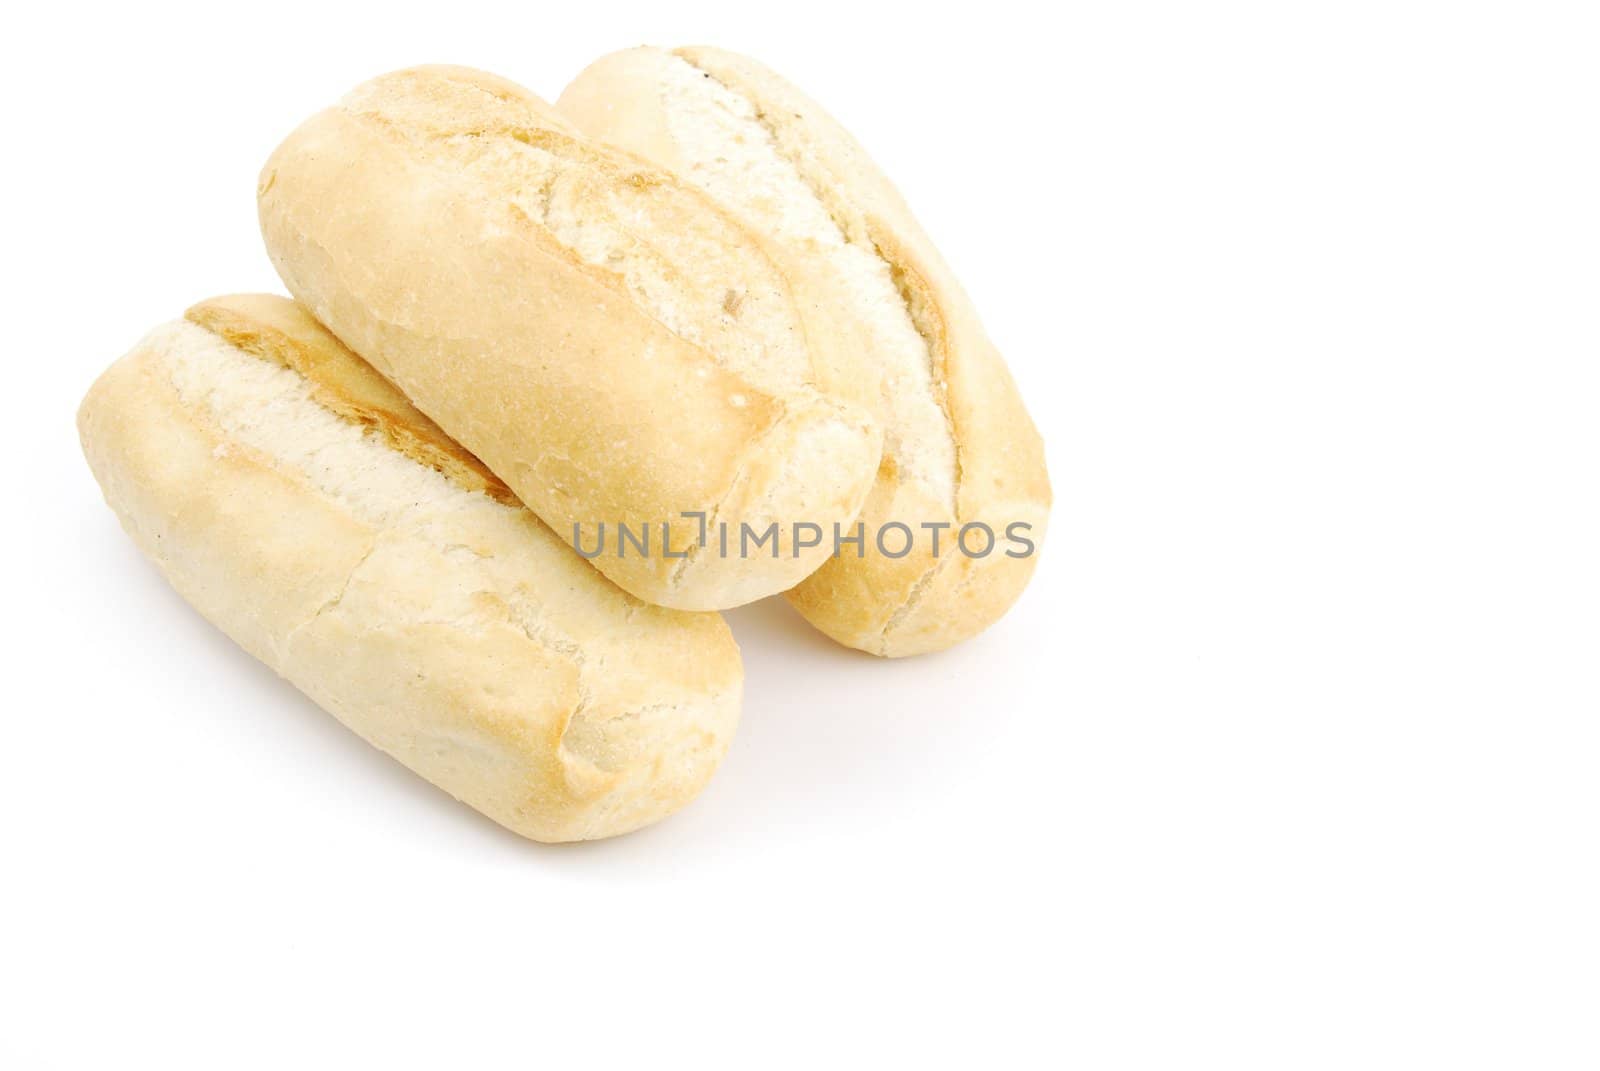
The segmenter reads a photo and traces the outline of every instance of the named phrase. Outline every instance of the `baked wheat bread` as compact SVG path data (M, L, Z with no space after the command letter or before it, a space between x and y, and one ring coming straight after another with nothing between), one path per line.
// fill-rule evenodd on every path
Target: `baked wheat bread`
M822 564L828 547L797 548L791 539L796 521L830 527L855 517L873 481L882 434L867 412L840 397L835 334L777 267L745 226L695 188L630 154L588 142L531 93L494 76L461 68L431 67L396 72L366 83L292 133L266 162L259 186L260 219L268 250L288 288L319 320L402 389L420 409L476 455L564 538L604 549L592 563L642 600L684 609L720 609L786 590ZM716 553L699 538L723 526L764 532L775 522L780 546L746 558ZM617 523L654 535L648 554L619 546Z
M968 298L895 189L845 131L815 103L756 61L710 48L640 48L608 55L585 70L563 93L556 107L583 132L646 157L707 192L762 235L795 287L835 311L833 348L846 355L833 388L871 406L886 430L882 465L861 516L869 536L864 558L847 548L788 594L792 602L812 623L840 642L884 656L910 655L945 648L988 627L1010 607L1032 574L1037 554L1021 554L1024 542L1041 545L1051 498L1042 445L1003 360L986 335ZM897 521L918 534L911 553L896 560L878 552L871 534ZM1003 542L986 556L968 556L952 548L960 528L984 524ZM947 524L938 556L933 549L936 527ZM969 543L975 553L984 543L976 527ZM1004 540L1009 528L1024 539Z
M627 832L671 814L700 791L724 754L737 720L743 676L736 645L721 618L648 606L611 585L517 502L506 486L292 302L268 295L218 298L153 331L93 385L77 416L83 448L106 499L142 550L195 609L360 735L430 781L517 833L542 841L584 840Z

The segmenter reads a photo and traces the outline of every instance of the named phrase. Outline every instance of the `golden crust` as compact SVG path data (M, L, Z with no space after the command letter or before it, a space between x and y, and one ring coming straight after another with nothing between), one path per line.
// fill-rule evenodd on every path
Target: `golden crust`
M752 59L699 46L676 50L637 49L611 54L588 67L562 95L556 108L583 131L688 176L700 162L674 132L671 97L663 90L663 59L675 56L747 101L779 152L792 164L849 243L871 252L887 265L901 300L926 346L934 378L933 397L945 414L957 457L954 507L903 481L888 454L860 515L869 532L895 520L916 529L922 523L987 524L1001 537L1010 523L1028 523L1035 546L1042 543L1051 499L1043 446L1003 360L985 333L971 302L894 187L841 126L800 91ZM936 561L925 538L914 553L898 560L874 554L831 559L787 595L812 624L842 643L888 657L940 650L979 633L1009 609L1032 575L1037 554L1014 559L999 551L978 560L950 554L946 545ZM770 205L761 204L744 219L764 237L787 274L814 293L827 293L829 269L813 244L784 240L770 230ZM877 382L870 349L839 346L846 359L829 373L860 391ZM830 329L849 338L854 325L838 321ZM836 312L846 304L832 301L824 307Z
M496 502L390 447L391 432L347 413L350 394L366 405L384 389L363 380L352 358L329 352L306 318L283 299L251 297L201 303L196 319L226 326L217 331L185 321L160 327L96 381L79 410L79 431L91 467L124 527L179 592L210 620L360 735L454 796L524 836L547 841L587 839L627 832L671 814L699 793L724 754L737 719L742 681L738 650L720 617L649 607L607 583L527 511ZM342 373L308 381L295 366L311 368ZM266 370L268 359L292 372Z
M680 514L695 512L735 525L848 522L867 495L881 448L881 431L866 413L821 386L837 358L816 351L829 340L809 337L796 295L754 235L702 194L640 159L582 140L540 100L505 81L457 68L419 68L374 79L291 134L265 165L258 191L263 235L284 283L313 314L505 481L524 503L564 536L580 526L591 543L597 525L672 526L672 546L688 547L700 526ZM822 549L794 555L786 539L779 558L742 561L702 552L687 560L603 554L592 563L626 590L658 604L696 610L729 607L789 588L822 563Z

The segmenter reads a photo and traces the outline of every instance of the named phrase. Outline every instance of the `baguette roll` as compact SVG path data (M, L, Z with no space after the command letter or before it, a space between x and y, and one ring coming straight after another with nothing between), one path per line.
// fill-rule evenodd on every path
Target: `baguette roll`
M615 582L645 601L682 609L724 609L788 589L822 564L828 550L792 539L796 522L850 522L871 487L881 451L881 431L867 411L824 385L839 381L832 330L812 330L811 311L751 232L704 194L645 161L582 139L543 102L519 87L479 71L438 67L400 71L368 82L291 134L266 163L259 186L260 220L268 251L288 288L313 314L506 482L524 503L567 540L601 551L591 562ZM724 526L761 532L776 524L779 547L748 558L718 553L707 535ZM617 525L650 532L645 553L621 543Z
M869 405L886 430L882 464L861 516L869 536L863 557L848 547L789 593L790 600L808 620L839 642L886 657L945 649L989 626L1010 607L1032 575L1051 500L1042 443L1007 369L959 284L894 188L853 139L822 109L768 69L744 57L708 48L639 48L608 55L585 70L563 93L556 107L584 133L650 159L707 192L761 234L795 286L834 312L835 350L846 355L834 388ZM898 535L882 554L873 534L902 523L917 536L909 554L897 558ZM983 527L994 534L998 546L982 556ZM955 539L969 525L968 542L972 555L957 549Z
M743 675L736 645L721 618L648 606L611 585L516 501L507 487L289 299L254 294L210 300L154 331L100 377L81 404L77 426L89 465L123 526L166 578L201 614L362 737L447 792L519 834L541 841L581 840L624 833L667 816L700 792L723 756L738 718Z

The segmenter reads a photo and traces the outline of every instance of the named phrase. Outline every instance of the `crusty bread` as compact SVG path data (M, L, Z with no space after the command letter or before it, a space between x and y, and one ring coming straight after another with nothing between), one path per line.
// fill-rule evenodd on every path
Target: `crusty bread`
M1007 528L1016 523L1036 549L1042 540L1051 499L1042 445L1002 359L984 332L971 303L894 188L847 133L817 105L756 61L714 49L640 49L609 54L584 71L562 95L556 107L585 133L644 156L703 189L762 234L795 286L836 311L837 350L854 358L835 368L835 390L869 401L886 429L879 476L861 514L869 536L865 558L847 549L790 592L790 600L812 623L842 643L891 657L938 650L972 636L998 619L1019 595L1034 569L1035 555L1008 556ZM1002 542L985 558L953 552L956 531L968 524L986 524ZM918 534L912 553L896 560L876 552L872 534L896 521ZM937 558L928 525L948 524ZM982 547L982 533L974 529L970 545Z
M727 748L738 714L743 677L737 647L721 618L648 606L609 584L512 497L504 485L291 301L269 295L208 300L150 334L94 384L78 413L80 436L91 467L124 527L179 592L210 620L364 738L448 792L520 834L545 842L597 838L629 831L671 814L703 788Z
M631 155L586 142L538 98L499 78L462 68L403 70L371 81L291 134L265 165L259 188L260 217L269 252L291 292L342 340L376 366L447 432L478 456L563 537L596 547L601 523L613 537L593 563L621 586L649 602L686 609L723 609L786 589L821 565L828 546L797 551L790 540L795 522L849 523L872 486L882 433L866 411L826 385L839 382L835 333L808 321L807 295L794 289L748 230L703 193ZM780 552L743 559L697 545L703 522L684 513L703 513L708 526L779 527ZM649 555L615 553L616 523L655 532ZM671 524L670 546L679 559L660 552L660 524Z

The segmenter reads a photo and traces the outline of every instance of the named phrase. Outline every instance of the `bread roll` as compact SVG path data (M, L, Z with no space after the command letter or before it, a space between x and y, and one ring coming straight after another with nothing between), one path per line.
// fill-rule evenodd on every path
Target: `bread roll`
M1000 618L1030 578L1043 536L1050 502L1043 446L1011 377L955 278L888 180L837 122L792 86L753 60L709 48L641 49L610 54L587 69L565 90L556 107L585 133L646 157L704 190L762 234L794 284L836 312L839 351L849 355L836 390L862 389L886 432L882 466L862 514L868 536L865 557L848 547L789 594L792 602L812 623L842 643L881 655L898 656L938 650L970 637ZM874 534L897 522L916 535L910 554L896 558L880 552ZM973 526L967 542L971 556L953 545L963 526L986 525L998 543L982 556L983 530ZM897 534L884 545L895 554L905 541Z
M494 76L459 68L418 68L376 78L301 126L273 154L261 174L258 205L267 248L290 291L342 340L400 387L423 412L480 458L566 540L607 548L592 563L642 600L683 609L723 609L787 589L822 564L828 547L801 549L791 537L797 521L829 526L853 519L873 482L882 434L866 412L818 388L840 357L826 350L832 334L811 332L804 304L752 234L705 195L634 156L586 142L534 95ZM781 546L744 558L701 545L700 536L724 525L763 533L775 522ZM651 531L648 554L619 542L617 523Z
M721 618L646 606L608 583L512 497L507 488L291 301L259 295L215 299L156 329L96 381L77 415L83 448L108 502L142 550L194 608L361 736L433 783L519 834L546 842L597 838L627 832L669 815L701 791L726 750L738 716L743 675L736 645Z

